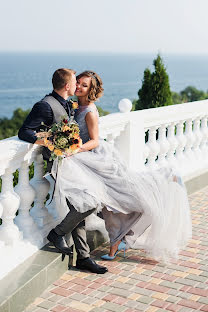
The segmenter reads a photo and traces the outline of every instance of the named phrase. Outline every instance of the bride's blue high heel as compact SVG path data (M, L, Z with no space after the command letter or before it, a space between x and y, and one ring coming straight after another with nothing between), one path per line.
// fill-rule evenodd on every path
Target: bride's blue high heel
M102 256L101 255L101 259L106 260L111 260L115 259L115 258L119 251L124 250L124 256L125 258L126 243L122 241L121 242L118 246L118 249L114 255L115 256L110 256L107 254L106 254Z

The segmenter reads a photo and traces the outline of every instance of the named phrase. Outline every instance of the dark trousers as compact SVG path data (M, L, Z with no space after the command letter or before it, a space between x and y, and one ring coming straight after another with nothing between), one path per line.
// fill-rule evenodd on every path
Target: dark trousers
M82 259L90 257L89 252L90 254L90 250L87 241L85 225L85 218L95 211L95 208L83 213L78 212L69 202L66 198L67 204L70 210L69 212L59 225L57 225L54 230L59 235L66 235L66 238L67 242L70 242L70 237L72 236L75 246L77 253L77 257L78 259Z

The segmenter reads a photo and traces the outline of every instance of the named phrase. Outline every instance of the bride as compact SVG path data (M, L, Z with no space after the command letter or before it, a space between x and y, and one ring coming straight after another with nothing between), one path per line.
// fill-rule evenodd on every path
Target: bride
M172 257L177 257L179 250L184 247L191 236L191 223L190 212L186 190L180 178L172 168L163 168L154 171L136 172L129 169L115 148L104 140L99 139L99 115L95 103L103 94L102 80L94 71L86 71L77 76L77 83L76 94L79 106L75 113L75 119L79 125L81 138L84 143L77 154L63 159L61 163L54 162L52 174L57 176L56 181L55 198L59 203L59 207L62 207L60 213L63 217L67 214L68 208L65 197L79 212L85 212L93 207L97 207L97 212L101 211L110 237L110 247L109 254L103 255L101 259L110 260L114 259L118 251L132 248L145 249L152 257L166 261Z

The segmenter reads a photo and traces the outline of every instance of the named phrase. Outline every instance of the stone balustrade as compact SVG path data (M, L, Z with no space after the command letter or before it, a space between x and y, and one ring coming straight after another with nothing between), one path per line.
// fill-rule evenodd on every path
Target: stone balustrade
M130 168L134 170L153 170L165 166L174 166L179 170L186 181L208 171L208 127L207 123L208 113L208 100L139 111L131 112L131 101L124 99L119 104L120 112L108 115L100 118L100 136L118 149ZM46 237L48 233L60 220L53 202L49 204L50 200L46 201L46 196L53 188L53 180L48 176L44 177L44 163L41 153L41 147L21 141L16 137L0 141L0 175L2 179L2 187L0 195L0 217L2 221L0 228L0 279L21 262L47 243ZM95 229L97 225L100 231L104 231L104 224L94 220L88 223L88 229ZM13 185L13 174L17 169L19 173L18 183L14 189ZM29 182L29 166L34 163L34 176ZM92 218L100 218L93 216Z

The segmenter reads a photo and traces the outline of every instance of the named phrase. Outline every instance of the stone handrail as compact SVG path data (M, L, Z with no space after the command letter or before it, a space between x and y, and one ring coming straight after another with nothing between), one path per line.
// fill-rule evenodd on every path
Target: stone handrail
M208 170L208 129L207 125L208 111L208 100L201 101L139 111L131 112L131 104L129 100L122 100L119 105L120 113L111 114L100 118L100 137L106 140L117 148L131 169L138 170L156 169L163 166L173 166L178 168L185 179L195 176L200 172ZM24 260L47 242L46 237L51 228L60 221L53 202L49 205L45 200L47 195L53 187L53 181L48 177L44 177L43 170L44 165L40 147L21 141L16 137L0 141L0 175L2 179L2 188L0 196L0 218L2 218L2 225L0 225L0 249L3 261L7 263L7 268L0 269L0 279L16 265ZM6 257L13 252L21 254L18 261L9 263ZM17 186L13 189L13 174L18 168L19 178ZM34 176L29 182L29 166L34 162ZM103 224L100 228L102 231Z

